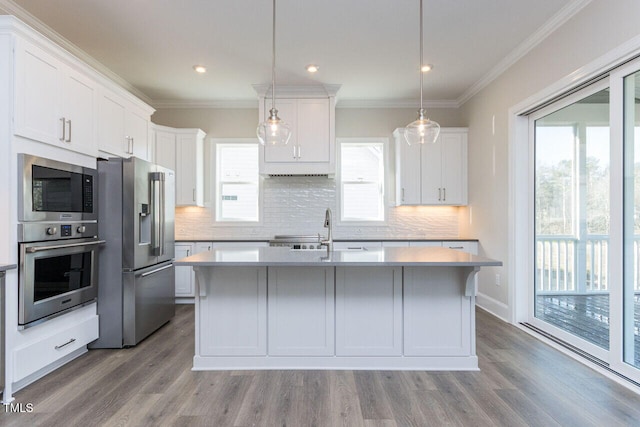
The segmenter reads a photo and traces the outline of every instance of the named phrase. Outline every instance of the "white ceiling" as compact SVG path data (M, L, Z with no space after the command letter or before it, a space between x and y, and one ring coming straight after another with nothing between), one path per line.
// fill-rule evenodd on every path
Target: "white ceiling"
M272 2L267 0L24 0L0 0L0 8L37 26L39 20L121 77L155 105L255 102L256 95L251 85L269 83L271 79L271 20ZM399 104L416 101L419 96L419 0L277 0L277 34L276 85L313 84L342 84L338 95L339 103ZM424 0L425 18L424 58L435 67L425 78L425 98L433 105L458 105L586 4L590 0ZM311 77L303 68L310 63L318 64L321 70ZM205 64L209 71L203 75L195 74L193 64Z

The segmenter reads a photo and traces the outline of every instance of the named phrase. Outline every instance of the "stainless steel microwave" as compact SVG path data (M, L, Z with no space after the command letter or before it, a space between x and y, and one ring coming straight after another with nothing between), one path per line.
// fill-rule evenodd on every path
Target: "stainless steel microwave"
M97 189L97 171L93 169L25 154L18 154L19 172L18 182L20 186L18 196L19 221L25 222L38 221L96 221L98 217L96 189Z

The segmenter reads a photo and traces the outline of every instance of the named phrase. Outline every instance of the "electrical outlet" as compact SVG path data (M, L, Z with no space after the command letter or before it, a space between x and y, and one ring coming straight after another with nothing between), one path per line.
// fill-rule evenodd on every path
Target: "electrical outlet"
M501 274L497 273L495 275L495 284L496 286L500 286L501 284L501 280L500 275Z

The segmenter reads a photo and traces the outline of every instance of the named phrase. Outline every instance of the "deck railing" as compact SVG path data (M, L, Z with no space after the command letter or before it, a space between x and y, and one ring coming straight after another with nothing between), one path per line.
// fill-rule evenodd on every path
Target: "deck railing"
M605 292L609 291L608 278L608 235L591 235L582 241L572 237L554 236L536 236L536 291L547 293L576 293ZM634 240L634 289L640 292L640 236ZM577 265L583 265L587 267L578 270Z

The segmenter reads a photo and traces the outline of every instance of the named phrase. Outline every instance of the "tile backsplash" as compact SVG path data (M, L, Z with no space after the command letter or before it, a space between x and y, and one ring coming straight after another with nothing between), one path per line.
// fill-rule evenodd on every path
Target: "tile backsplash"
M459 237L459 219L457 207L388 207L386 213L386 223L378 225L354 225L340 222L336 194L336 181L325 177L272 177L263 181L262 220L260 224L252 225L225 225L215 222L215 209L207 207L203 208L181 207L176 209L176 240L205 240L248 239L265 240L279 234L327 234L323 226L326 207L332 208L334 225L333 229L334 239L452 239Z

